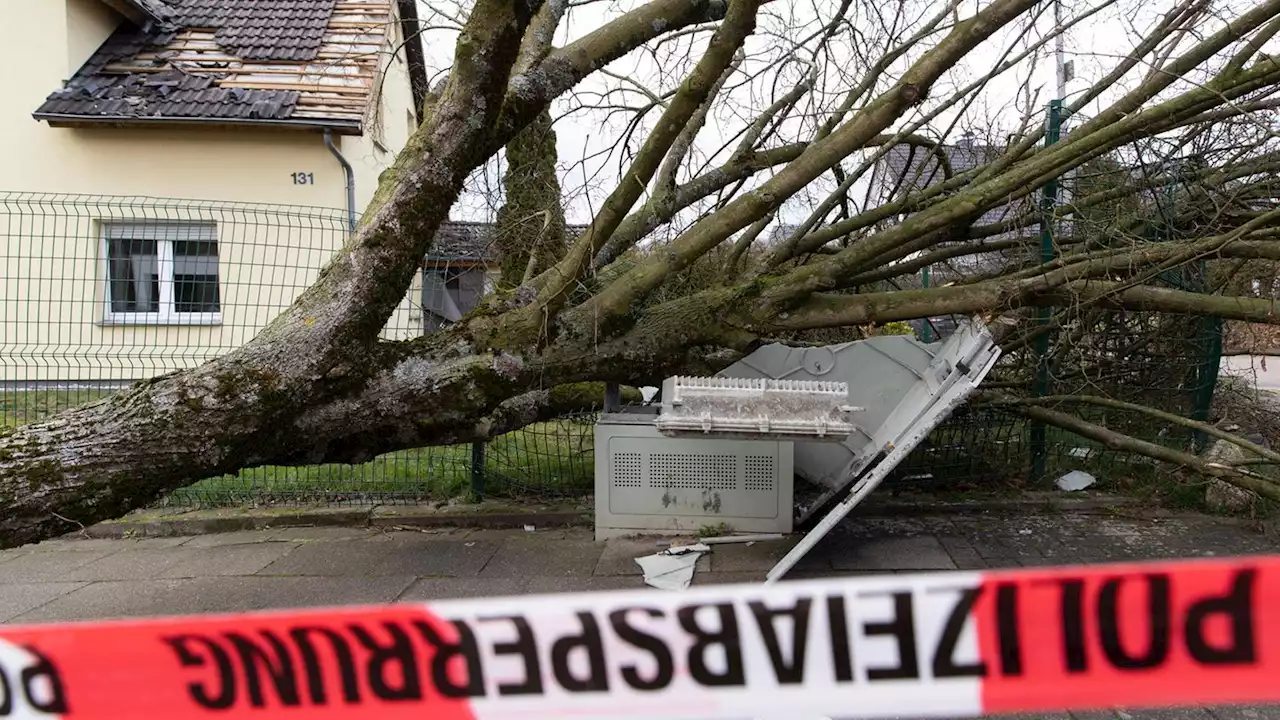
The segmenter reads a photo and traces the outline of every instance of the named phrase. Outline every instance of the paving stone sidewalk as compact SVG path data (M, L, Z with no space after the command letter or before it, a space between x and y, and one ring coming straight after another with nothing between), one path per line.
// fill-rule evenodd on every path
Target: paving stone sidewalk
M335 528L294 528L185 537L134 539L63 539L0 552L0 622L42 622L489 596L500 596L645 587L633 558L659 550L656 538L594 542L589 529L517 531L478 530L396 531ZM850 518L819 545L788 577L804 578L953 569L967 570L1185 557L1232 556L1280 552L1280 539L1237 521L1195 515L1144 518L1102 514L987 515ZM694 583L758 582L796 540L719 546L700 562ZM1280 708L1233 707L1154 712L1123 712L1078 715L1076 720L1280 720Z

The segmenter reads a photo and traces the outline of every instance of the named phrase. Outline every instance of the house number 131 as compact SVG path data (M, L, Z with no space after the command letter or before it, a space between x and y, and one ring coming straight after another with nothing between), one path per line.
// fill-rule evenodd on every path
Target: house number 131
M314 184L314 174L309 172L300 172L296 173L292 173L293 184L298 185L303 185Z

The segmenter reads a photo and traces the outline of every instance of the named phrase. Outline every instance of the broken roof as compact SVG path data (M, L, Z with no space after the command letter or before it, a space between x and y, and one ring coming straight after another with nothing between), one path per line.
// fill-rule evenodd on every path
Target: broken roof
M148 22L166 22L173 16L173 10L167 6L166 0L105 0L106 4L115 9L138 24L144 24Z
M381 53L388 46L393 0L127 0L154 20L140 26L129 22L117 30L60 90L53 92L34 115L53 124L181 122L245 123L302 126L355 134L362 132L379 77Z

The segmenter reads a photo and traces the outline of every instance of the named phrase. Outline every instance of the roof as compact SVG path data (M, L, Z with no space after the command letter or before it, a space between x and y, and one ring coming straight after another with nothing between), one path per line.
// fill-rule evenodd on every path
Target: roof
M873 180L881 189L886 201L890 195L900 197L906 192L923 189L946 180L948 175L931 148L901 144L891 148L879 161L873 173ZM941 146L953 175L962 174L993 161L1003 153L1001 149L993 146L980 144L969 138L963 138L954 144ZM1017 258L1020 253L1016 250L974 254L955 258L946 262L947 267L934 267L935 275L946 276L949 270L960 273L990 271ZM1021 216L1025 209L1024 204L1002 204L991 208L970 223L976 227L992 225ZM1010 239L1021 236L1025 232L1007 231L981 239L986 242Z
M144 24L148 22L167 22L173 14L165 0L104 0L107 4L138 24Z
M52 124L187 122L249 123L326 128L353 134L361 133L379 78L381 52L386 50L394 0L127 0L160 20L139 25L125 22L61 89L54 91L33 115Z
M429 262L442 263L455 262L461 264L491 264L500 261L495 235L496 225L492 223L449 221L442 224L437 232L432 249L427 258ZM568 237L576 237L587 229L588 225L567 225L566 229Z

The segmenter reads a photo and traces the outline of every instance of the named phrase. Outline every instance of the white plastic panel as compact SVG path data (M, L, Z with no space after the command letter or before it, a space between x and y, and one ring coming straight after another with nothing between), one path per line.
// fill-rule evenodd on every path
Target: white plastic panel
M804 378L812 374L833 375L849 380L850 402L865 403L869 411L858 417L859 427L839 444L796 443L797 471L829 488L825 494L803 513L801 523L823 514L819 523L768 573L767 582L776 582L890 474L892 470L971 394L998 360L1001 352L982 323L973 321L961 325L944 343L927 346L905 337L878 338L827 348L794 349L770 345L724 371Z
M656 420L656 426L663 433L674 437L703 436L790 439L807 438L837 442L854 430L849 417L856 410L846 403L849 391L845 382L758 378L673 376L664 381L662 395L662 411Z

